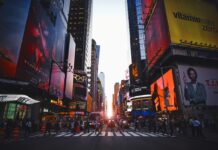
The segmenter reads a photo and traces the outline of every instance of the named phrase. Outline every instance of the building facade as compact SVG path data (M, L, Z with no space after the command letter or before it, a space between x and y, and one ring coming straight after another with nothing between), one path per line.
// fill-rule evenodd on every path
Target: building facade
M216 111L218 104L216 100L217 95L216 76L218 76L218 69L216 65L218 56L217 43L218 34L217 30L218 22L213 16L217 16L217 2L213 1L207 2L194 0L191 2L187 0L182 1L176 0L163 1L165 0L148 1L144 0L144 4L151 7L145 9L144 23L145 27L145 40L148 69L150 77L149 81L151 85L151 91L152 97L155 103L156 111L161 112L178 113L182 115L186 118L194 116L203 119L215 120L218 121L217 114L218 112ZM200 11L205 8L209 11L205 14ZM197 9L192 9L194 5ZM183 34L185 30L187 34Z

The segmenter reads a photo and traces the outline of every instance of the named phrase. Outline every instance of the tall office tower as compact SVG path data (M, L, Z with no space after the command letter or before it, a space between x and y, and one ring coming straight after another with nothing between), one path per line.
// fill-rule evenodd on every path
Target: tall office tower
M142 75L142 71L144 70L144 66L142 64L146 58L145 52L144 37L144 26L142 22L142 9L141 0L127 0L128 19L129 25L130 38L131 54L132 63L136 70L137 70L138 76L137 75L138 80L135 80L139 82L137 83L133 83L136 84L140 84L140 79Z
M75 66L75 69L78 70L82 70L86 72L89 66L90 68L91 64L91 28L92 4L92 0L71 0L70 7L69 15L68 30L71 33L75 40L76 44Z
M90 92L93 100L94 101L92 102L97 101L97 89L98 89L97 85L98 69L98 64L99 54L100 46L98 46L97 47L96 42L93 38L92 40L92 50L91 65L91 85Z

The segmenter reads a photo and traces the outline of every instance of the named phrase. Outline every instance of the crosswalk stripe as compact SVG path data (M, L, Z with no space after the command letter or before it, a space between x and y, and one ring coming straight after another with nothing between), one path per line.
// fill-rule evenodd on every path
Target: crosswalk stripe
M153 137L159 137L157 135L148 133L143 133Z
M69 133L69 134L64 135L64 137L69 137L73 135L73 133Z
M148 137L148 135L138 132L135 132L138 134L144 137Z
M130 134L134 136L139 137L139 135L134 133L135 132L129 132Z
M161 137L165 137L167 136L160 133L156 133L155 135L157 135Z
M81 136L88 136L93 133L86 133Z
M97 136L99 134L94 132L90 135L93 136Z
M54 137L60 137L67 134L66 132L63 132L59 134Z
M98 135L100 136L105 136L106 134L106 132L100 132L102 133Z
M73 136L77 137L82 135L83 134L85 133L81 132Z
M124 136L119 132L115 132L115 135L118 136Z
M126 132L124 132L122 133L126 136L132 136Z
M73 135L73 133L69 132L61 132L57 134L54 136L52 137L68 137L72 136L79 137L79 136L84 137L93 136L91 137L102 136L106 136L110 137L114 136L123 137L121 136L132 137L130 136L135 137L177 137L175 136L171 136L167 134L158 133L144 132L139 132L129 131L125 132L119 131L114 132L110 131L104 131L100 133L96 133L92 131L92 132L87 133L81 132L77 134ZM38 133L39 134L32 135L29 137L33 138L38 137L42 137L45 135L43 134Z
M108 132L108 136L114 136L113 133L114 132Z

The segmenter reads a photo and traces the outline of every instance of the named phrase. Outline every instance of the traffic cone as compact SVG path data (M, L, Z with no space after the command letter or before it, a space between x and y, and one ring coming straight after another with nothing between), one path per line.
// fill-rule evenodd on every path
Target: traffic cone
M4 128L0 128L0 140L3 140L5 131L4 132Z
M44 136L46 129L46 128L44 124L43 123L40 130L41 134L43 134Z
M14 140L18 140L20 135L20 131L19 127L14 127L16 128L13 128L12 136Z

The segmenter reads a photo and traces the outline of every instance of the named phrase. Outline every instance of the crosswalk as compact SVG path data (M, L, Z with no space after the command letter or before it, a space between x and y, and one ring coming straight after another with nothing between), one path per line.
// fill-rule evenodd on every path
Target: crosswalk
M70 132L62 132L55 134L54 134L48 137L62 138L60 137L154 137L152 138L157 137L174 137L176 136L171 136L167 134L155 133L147 132L143 132L127 131L114 131L116 132L108 131L103 131L100 133L96 133L92 131L93 132L86 133L82 132L75 134L74 134ZM32 136L32 138L35 137L44 137L44 135L40 134Z

